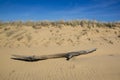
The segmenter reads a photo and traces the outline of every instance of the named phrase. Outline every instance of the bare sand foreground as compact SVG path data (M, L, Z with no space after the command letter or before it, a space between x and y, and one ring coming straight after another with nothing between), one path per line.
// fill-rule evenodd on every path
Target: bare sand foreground
M0 29L0 80L120 80L120 27L111 28L107 27L91 27L93 28L83 27L78 26L76 27L67 26L57 27L50 27L52 26L46 27L42 27L38 29L32 27L26 26L18 27L9 26L1 28ZM83 55L76 57L72 58L70 61L66 61L65 58L51 59L35 62L27 62L14 60L10 59L12 54L27 55L45 55L52 54L69 52L73 51L77 51L86 49L90 49L92 48L97 48L97 51L87 55Z

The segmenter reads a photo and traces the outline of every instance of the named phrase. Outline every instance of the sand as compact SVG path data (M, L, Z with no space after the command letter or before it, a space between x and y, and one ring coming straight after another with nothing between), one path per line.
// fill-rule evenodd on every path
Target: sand
M43 27L39 29L34 29L33 27L27 26L17 27L13 26L9 26L0 29L0 80L120 80L120 36L119 38L120 32L120 28L118 27L114 28L95 27L90 29L86 27L82 27L78 26L79 27L64 26L61 28L49 26L50 27ZM71 59L72 60L68 61L67 62L65 58L61 58L44 60L36 62L27 62L10 59L12 54L27 55L44 55L60 53L83 50L87 49L91 49L92 48L97 48L97 51L94 52L90 54L78 56Z

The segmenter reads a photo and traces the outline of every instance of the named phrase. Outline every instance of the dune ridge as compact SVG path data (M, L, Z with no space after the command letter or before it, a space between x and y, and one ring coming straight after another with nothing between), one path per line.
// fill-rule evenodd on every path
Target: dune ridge
M27 47L36 46L34 47L41 46L53 46L51 45L64 46L69 45L74 46L84 44L93 44L91 43L99 44L101 45L105 43L108 44L115 44L119 43L120 35L120 28L119 24L114 23L110 25L110 23L106 24L100 23L99 24L94 22L87 22L83 24L78 24L73 21L73 23L66 24L68 23L66 22L57 23L57 25L54 25L51 23L53 25L50 25L50 22L44 22L40 25L39 23L39 25L31 22L31 26L29 25L23 25L22 23L18 25L18 23L15 24L9 23L9 26L6 22L6 26L4 26L1 23L0 34L0 47ZM39 26L41 28L38 28ZM74 24L75 26L72 25ZM55 22L53 23L55 24ZM3 24L5 25L5 23ZM28 24L27 22L26 24ZM37 28L35 28L36 26Z

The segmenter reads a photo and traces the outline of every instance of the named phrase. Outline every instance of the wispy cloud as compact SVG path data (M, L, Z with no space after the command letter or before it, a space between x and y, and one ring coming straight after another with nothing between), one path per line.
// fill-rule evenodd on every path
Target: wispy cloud
M67 19L71 18L69 19L84 19L82 18L90 19L94 19L103 20L101 19L109 21L112 20L109 18L115 19L113 20L118 20L119 18L117 17L120 17L119 13L120 14L119 8L120 8L119 4L117 7L116 3L117 5L119 1L120 3L120 0L112 0L106 1L102 0L100 1L96 0L93 4L89 4L88 6L84 6L78 5L72 8L67 9L57 10L49 13L52 15L54 15L59 16L56 18L60 19L59 18Z
M90 5L86 6L79 6L79 5L72 9L71 11L74 12L72 11L76 12L87 11L91 11L95 9L101 11L105 8L110 8L110 7L114 8L112 7L116 8L116 7L115 3L116 5L119 1L120 3L120 0L111 0L107 1L103 0L100 1L96 0L95 3L92 4L92 2Z

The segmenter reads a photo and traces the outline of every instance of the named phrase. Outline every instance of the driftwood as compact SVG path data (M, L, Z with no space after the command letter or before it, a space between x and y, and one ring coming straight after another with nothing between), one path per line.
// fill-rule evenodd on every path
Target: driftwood
M70 60L72 57L86 54L91 53L97 50L96 49L96 48L88 50L83 50L75 52L71 52L58 54L48 55L38 56L32 55L34 56L29 56L15 55L11 55L13 56L12 59L17 60L26 61L31 62L43 60L56 58L60 58L64 57L67 59L65 60Z

